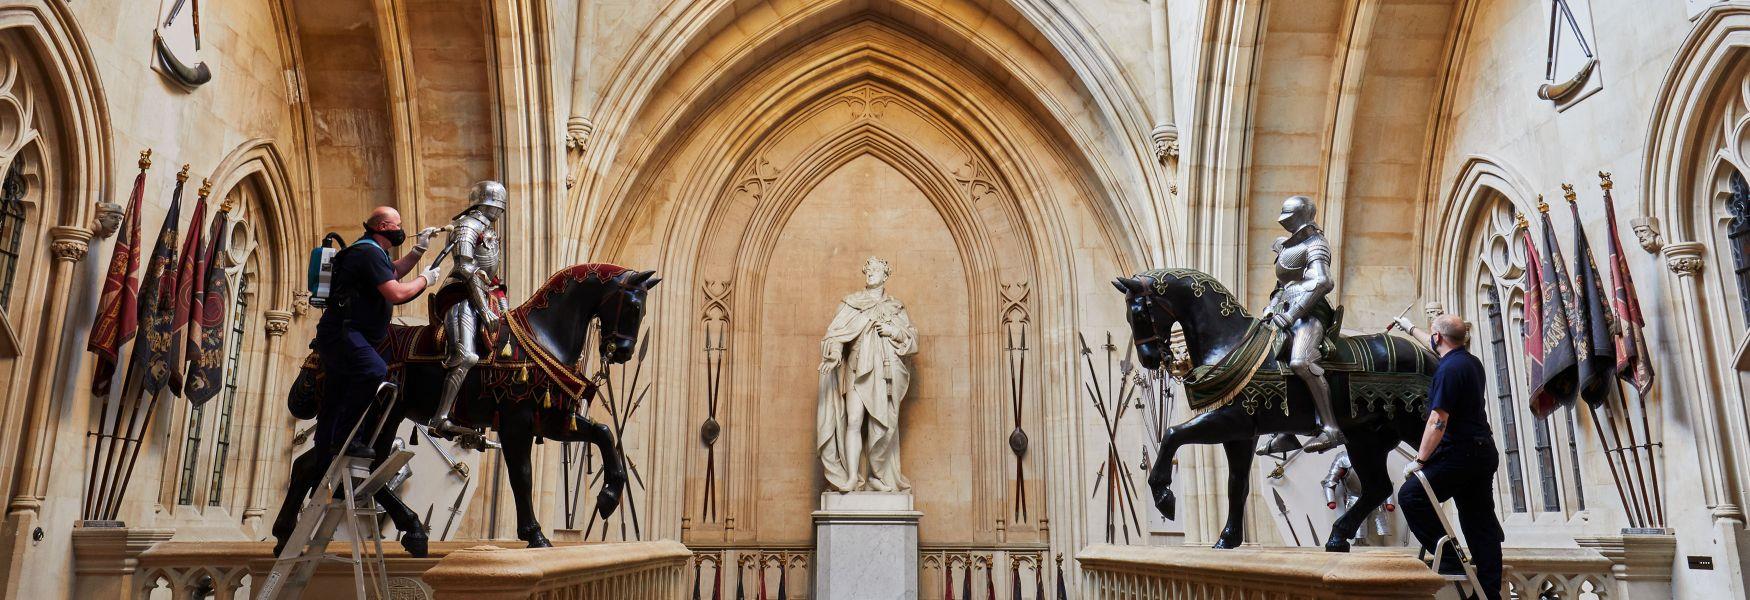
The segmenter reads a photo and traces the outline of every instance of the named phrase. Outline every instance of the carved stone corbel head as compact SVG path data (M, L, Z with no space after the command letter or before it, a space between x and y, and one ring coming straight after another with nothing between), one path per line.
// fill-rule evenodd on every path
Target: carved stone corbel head
M1646 252L1650 254L1658 254L1665 244L1660 231L1658 217L1650 217L1631 218L1631 227L1637 239L1639 246Z
M118 203L110 202L97 202L96 209L91 228L97 239L106 239L114 235L119 229L125 213L124 207Z

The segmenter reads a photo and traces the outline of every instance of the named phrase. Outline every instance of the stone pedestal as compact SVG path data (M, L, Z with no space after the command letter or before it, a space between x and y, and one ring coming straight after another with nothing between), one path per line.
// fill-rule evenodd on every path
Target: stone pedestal
M857 492L843 493L828 492L822 495L821 509L813 513L816 530L815 597L824 600L897 600L918 598L918 523L922 513L914 509L912 496L908 493Z

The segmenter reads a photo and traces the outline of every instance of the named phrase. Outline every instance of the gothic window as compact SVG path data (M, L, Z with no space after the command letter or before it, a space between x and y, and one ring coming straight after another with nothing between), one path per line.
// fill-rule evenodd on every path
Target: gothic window
M1508 488L1513 513L1524 513L1528 511L1521 453L1518 438L1517 410L1514 395L1499 291L1491 284L1485 290L1486 294L1485 305L1488 315L1490 353L1494 364L1494 375L1504 461L1508 479Z
M224 385L217 418L215 449L212 464L208 497L208 506L220 506L224 487L225 475L232 444L232 426L237 397L239 373L242 369L241 355L248 318L249 277L239 277L235 300L230 316L231 328L227 345L227 357L225 363Z
M183 459L179 480L177 505L190 505L194 503L195 475L202 439L202 427L207 406L203 404L190 409L186 426L182 453Z
M14 160L3 181L0 181L0 310L9 306L20 258L26 219L25 199L26 187L21 170L22 161Z
M1728 178L1730 192L1726 202L1726 207L1730 217L1727 227L1728 244L1733 262L1735 279L1739 293L1740 309L1745 318L1746 322L1750 322L1750 186L1739 172L1733 168Z
M1476 327L1472 350L1488 369L1494 401L1489 404L1490 420L1496 431L1503 462L1498 476L1503 514L1571 513L1585 508L1580 489L1580 443L1572 412L1541 420L1532 416L1528 401L1527 362L1523 351L1525 246L1527 232L1516 224L1514 205L1498 193L1487 191L1491 198L1484 200L1485 216L1472 238L1478 262L1470 288L1475 291L1475 304L1459 313Z

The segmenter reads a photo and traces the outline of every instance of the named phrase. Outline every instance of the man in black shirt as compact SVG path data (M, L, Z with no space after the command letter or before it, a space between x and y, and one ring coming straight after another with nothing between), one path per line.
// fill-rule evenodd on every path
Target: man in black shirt
M1504 536L1493 507L1493 483L1499 460L1484 407L1485 371L1480 361L1467 350L1469 328L1457 315L1444 314L1434 320L1428 342L1440 358L1430 389L1430 413L1416 458L1404 468L1405 482L1397 494L1408 526L1422 546L1430 552L1441 551L1433 547L1445 533L1432 503L1413 473L1421 470L1440 501L1453 498L1484 596L1498 600L1501 583L1501 546ZM1443 575L1463 572L1451 551L1441 561Z
M372 401L376 391L386 377L386 364L374 346L386 336L393 306L411 301L439 278L438 269L430 268L413 281L399 281L414 267L427 248L433 230L421 231L411 252L397 260L391 260L387 249L401 245L406 239L397 210L386 206L375 209L364 225L366 234L334 256L330 304L318 321L316 338L312 345L321 355L325 384L325 397L318 418L315 447L327 455L342 451L339 447ZM374 457L369 440L360 438L343 449L350 456Z

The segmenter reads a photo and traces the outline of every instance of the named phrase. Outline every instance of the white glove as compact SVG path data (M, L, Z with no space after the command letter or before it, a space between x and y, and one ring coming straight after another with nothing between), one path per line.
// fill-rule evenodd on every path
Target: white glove
M1422 470L1423 464L1415 460L1412 460L1406 464L1402 471L1403 478L1406 482L1409 481L1415 472Z
M1407 333L1411 332L1414 328L1413 323L1405 317L1398 317L1393 322L1403 331Z
M422 253L428 250L430 241L433 235L441 230L436 227L428 227L419 231L416 235L414 250Z
M439 269L434 266L421 273L420 277L426 279L426 287L434 287L441 277Z

